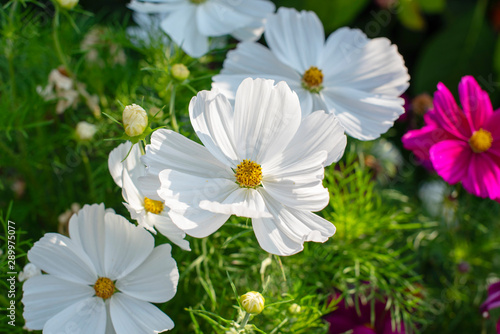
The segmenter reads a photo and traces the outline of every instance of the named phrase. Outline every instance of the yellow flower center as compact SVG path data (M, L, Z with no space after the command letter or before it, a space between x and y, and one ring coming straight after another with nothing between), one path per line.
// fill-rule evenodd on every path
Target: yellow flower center
M193 3L196 4L200 4L206 1L207 0L190 0L192 4Z
M248 160L243 160L237 167L235 173L236 181L241 187L250 188L254 188L260 185L262 180L262 170L260 165L252 161Z
M160 201L150 199L146 197L144 199L144 207L146 211L156 214L158 214L162 212L164 208L164 204Z
M303 74L302 80L302 84L304 88L312 92L318 93L323 87L322 85L323 81L323 74L321 70L316 67L312 66Z
M106 277L102 277L98 278L94 285L94 288L96 296L106 299L110 298L114 293L115 291L115 286L112 280Z
M474 132L469 140L469 144L472 149L475 153L481 153L486 151L491 147L493 140L493 138L490 132L483 129L480 129Z

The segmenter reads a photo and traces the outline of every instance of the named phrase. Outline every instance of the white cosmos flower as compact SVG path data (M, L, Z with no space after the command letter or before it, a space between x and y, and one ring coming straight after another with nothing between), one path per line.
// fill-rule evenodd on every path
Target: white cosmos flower
M124 204L130 212L132 219L137 220L138 224L143 227L156 234L156 229L171 241L180 247L185 250L190 250L189 242L185 239L186 233L180 229L173 223L168 215L168 207L164 206L156 192L160 185L159 179L150 178L148 183L145 183L142 187L142 191L139 189L138 182L139 177L146 175L146 168L140 160L141 154L139 144L132 146L131 142L127 141L111 151L108 160L108 166L111 174L115 182L122 190L122 195L125 201Z
M298 97L283 81L274 86L274 81L261 79L254 80L249 78L241 84L236 94L234 110L225 96L215 91L203 91L191 100L189 107L191 123L204 147L172 131L160 129L154 133L142 159L148 167L148 178L156 179L159 175L161 185L158 194L172 210L168 212L173 222L188 234L197 237L205 237L218 230L232 214L252 218L253 229L262 248L272 254L289 255L302 251L304 241L324 242L335 233L335 227L328 221L310 212L322 210L329 203L329 192L323 187L324 167L341 158L345 149L346 139L343 129L334 116L323 111L317 111L302 119Z
M299 96L304 117L316 110L325 110L336 115L348 134L362 140L370 140L378 137L392 126L394 121L404 112L404 100L398 97L407 89L409 77L402 57L387 38L368 39L364 33L357 29L341 28L331 34L325 42L323 26L315 13L303 11L299 13L295 9L280 8L276 14L268 18L264 34L269 49L260 44L249 42L240 43L235 50L229 52L220 75L215 76L213 86L219 89L230 98L233 98L239 84L247 77L272 79L278 81L284 80Z
M189 55L193 57L200 57L209 51L209 37L223 36L230 34L241 40L257 40L263 32L265 18L275 10L275 6L271 1L265 0L141 0L143 1L133 0L127 6L135 11L143 13L158 13L167 15L161 23L161 28Z
M43 329L44 334L62 333L101 334L156 333L174 328L174 322L159 309L150 303L162 303L168 301L175 295L179 276L175 260L171 256L171 245L165 244L154 248L154 238L149 232L128 222L125 218L105 209L103 204L86 206L71 218L69 228L70 238L54 233L48 233L38 241L28 253L29 260L47 274L31 277L23 285L24 316L27 329Z

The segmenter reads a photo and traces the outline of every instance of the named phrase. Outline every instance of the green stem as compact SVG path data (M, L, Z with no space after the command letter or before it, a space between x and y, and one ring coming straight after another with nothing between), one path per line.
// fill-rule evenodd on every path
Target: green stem
M250 317L250 313L246 312L244 317L239 327L239 331L242 332L246 331L245 330L245 328L248 322Z
M172 85L172 89L170 103L169 107L171 120L171 124L174 131L179 132L179 128L178 125L176 118L175 111L175 99L176 89L176 85Z
M59 59L59 60L64 67L69 77L73 76L68 64L65 54L62 51L58 32L59 28L59 24L60 10L58 5L56 5L55 8L55 12L53 22L52 31L52 35L56 52Z

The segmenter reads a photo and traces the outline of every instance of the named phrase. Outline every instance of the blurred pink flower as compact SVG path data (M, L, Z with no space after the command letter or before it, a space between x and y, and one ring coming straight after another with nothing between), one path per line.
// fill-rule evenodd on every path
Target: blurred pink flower
M352 334L406 334L404 322L395 323L395 328L392 327L392 322L390 310L386 310L386 303L377 300L374 304L374 323L371 322L372 303L363 301L358 297L359 310L359 314L355 305L349 305L344 301L340 301L337 309L325 317L330 324L329 334L342 334L348 331L352 330ZM341 294L336 294L337 299Z
M488 94L483 91L472 76L464 76L459 85L459 93L462 110L458 107L453 96L444 84L439 83L433 99L434 108L424 115L425 126L421 129L410 131L403 136L402 140L405 148L411 150L424 164L431 162L433 167L442 178L450 184L462 182L464 188L470 193L483 198L500 199L500 112L493 110Z
M488 296L484 303L481 306L480 310L486 318L487 317L489 316L489 310L500 307L500 281L490 285L488 289ZM496 326L497 330L497 333L500 334L500 319L499 319Z

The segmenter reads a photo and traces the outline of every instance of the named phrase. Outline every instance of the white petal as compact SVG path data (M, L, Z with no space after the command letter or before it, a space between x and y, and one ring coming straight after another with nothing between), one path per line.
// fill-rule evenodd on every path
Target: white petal
M115 293L110 300L110 311L113 324L117 334L142 333L157 333L172 329L174 325L173 321L165 314L155 306L149 303L129 297L122 293Z
M335 226L328 221L310 212L298 210L282 206L281 204L264 194L265 199L269 209L275 216L274 218L263 218L253 219L252 223L258 242L264 250L277 255L293 255L303 249L303 243L307 241L320 242L324 242L335 233Z
M202 34L197 24L196 15L196 6L192 4L188 1L186 6L182 6L165 18L161 24L162 29L171 37L173 41L179 45L186 53L192 57L197 58L202 56L209 51L208 42L208 37Z
M237 188L232 192L221 202L206 200L200 201L200 208L213 212L230 215L233 214L242 217L254 218L267 217L271 217L271 214L267 211L265 203L258 190L253 189L243 188Z
M324 165L327 155L326 151L319 151L311 155L306 156L301 160L296 160L290 164L285 160L282 165L275 168L272 172L266 174L266 169L263 165L263 172L264 176L262 184L265 191L276 200L284 205L292 207L300 210L319 211L323 209L329 202L329 193L327 189L323 187L322 180L324 176Z
M209 199L215 202L222 202L234 191L238 188L234 180L223 178L200 177L193 175L187 174L173 170L163 170L160 174L161 187L157 194L164 200L166 205L175 210L185 209L188 206L198 207L201 201Z
M334 162L338 161L342 156L346 147L347 139L344 133L344 129L338 120L334 115L321 110L318 110L303 119L299 128L296 134L284 152L284 159L289 163L301 159L322 150L328 152L328 156L324 165L327 166Z
M67 280L75 283L86 284L93 284L97 279L97 273L91 260L73 240L59 234L52 233L48 233L36 243L28 253L28 259L42 270L59 278Z
M126 6L134 11L141 13L146 13L150 14L159 13L169 13L177 10L181 7L185 7L185 0L179 0L167 1L169 0L161 1L153 1L145 2L133 0Z
M172 242L183 249L188 251L192 250L190 248L189 241L185 240L186 233L174 224L169 216L158 215L151 213L147 213L146 218L148 225L153 226L159 232L166 237Z
M108 167L115 182L119 187L123 186L122 179L121 181L123 169L126 169L134 182L135 182L138 177L145 174L145 166L140 160L141 155L142 155L139 144L135 144L132 148L132 143L128 141L121 144L110 152L108 160Z
M151 174L139 178L137 185L138 188L141 194L153 200L161 200L157 193L161 186L161 182L160 182L158 174Z
M234 129L235 141L240 159L249 159L261 165L283 151L295 134L300 124L301 113L300 104L296 93L292 92L285 82L280 82L275 86L273 80L253 79L248 78L243 81L236 94L234 120L235 124Z
M277 82L282 81L286 81L293 90L301 87L301 75L295 70L279 61L273 53L267 48L257 43L244 42L238 44L235 50L229 51L225 60L220 74L213 77L213 82L212 86L221 90L229 99L234 99L237 90L242 81L249 77L255 79L260 78L271 79Z
M103 261L104 261L103 257L105 246L105 229L104 218L106 210L103 204L94 204L92 205L86 205L77 213L71 217L69 224L69 234L71 238L89 257L99 276L103 276L104 270Z
M221 1L208 1L199 5L197 10L196 21L200 31L206 36L220 36L229 34L233 31L251 24L254 18L242 12L235 11L235 8ZM247 7L248 1L240 3L240 6Z
M168 214L174 223L181 229L187 233L187 234L197 238L204 238L218 230L228 219L231 215L227 214L220 214L200 209L192 208L187 208L179 212L178 211L170 210Z
M362 140L372 140L377 138L388 130L399 116L404 113L404 99L385 95L376 95L345 87L332 88L324 89L321 93L328 107L329 111L335 114L345 129L346 133L355 138Z
M108 159L108 167L111 175L115 183L121 188L122 186L122 179L123 165L122 161L127 155L132 145L130 141L121 144L110 152Z
M138 267L130 273L116 282L116 288L131 297L145 301L157 303L162 303L171 299L176 294L179 274L175 260L171 257L171 246L168 244L164 244L155 248L147 259Z
M154 239L151 234L141 227L133 225L121 216L111 213L106 213L105 220L105 240L104 253L100 255L104 258L104 276L113 280L122 278L140 265L149 255L153 249L154 245Z
M323 27L320 20L314 12L309 12L303 11L299 13L294 9L280 7L276 15L272 16L267 20L265 34L266 41L272 51L280 61L295 69L302 74L312 66L318 66L319 55L323 48L325 40Z
M385 38L368 39L364 33L357 29L341 28L330 35L325 45L319 65L324 75L324 87L346 87L370 93L388 95L394 97L400 96L408 87L409 76L402 57L398 52L397 47Z
M47 321L43 329L43 333L51 334L54 333L104 333L106 326L106 309L103 299L98 297L94 297L92 298L87 298L68 307Z
M127 170L124 168L122 175L123 188L122 189L122 195L124 199L128 204L130 208L137 212L144 211L144 196L140 192L137 187L137 186L132 180Z
M265 20L256 20L246 27L235 30L230 34L235 38L240 41L250 41L254 42L260 39L264 31Z
M26 326L31 329L42 329L47 321L66 308L82 300L92 297L95 293L93 288L88 285L76 283L61 279L52 275L40 275L28 279L23 285L23 297L22 301L24 305L24 311L23 315L26 322Z
M151 138L151 144L146 147L146 155L141 158L146 165L148 174L157 175L163 170L168 169L172 169L186 173L203 177L214 177L218 175L222 175L229 176L233 174L228 166L224 165L218 160L204 147L171 130L165 130L161 129L154 132Z
M234 165L238 158L235 149L233 137L233 113L232 106L224 95L214 91L203 91L194 96L189 105L189 110L191 123L198 137L209 151L220 161L226 165Z

